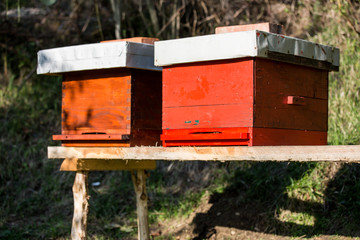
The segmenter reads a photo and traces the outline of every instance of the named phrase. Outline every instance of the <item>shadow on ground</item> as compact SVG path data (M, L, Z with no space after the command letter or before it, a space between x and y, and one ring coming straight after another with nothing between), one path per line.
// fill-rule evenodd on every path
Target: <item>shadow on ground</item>
M339 168L334 176L327 184L323 202L305 201L288 197L287 189L293 182L301 179L306 173L310 172L316 168L316 163L305 164L297 163L251 163L248 168L238 170L231 181L230 185L224 192L211 195L209 201L211 207L206 213L197 213L192 223L194 227L193 233L194 239L207 239L216 234L216 230L220 227L274 234L282 236L301 237L313 237L319 235L330 235L360 237L360 231L358 227L360 223L359 215L360 211L360 166L354 165L344 165ZM312 223L305 225L299 224L296 219L284 222L280 216L279 212L304 213L312 219Z

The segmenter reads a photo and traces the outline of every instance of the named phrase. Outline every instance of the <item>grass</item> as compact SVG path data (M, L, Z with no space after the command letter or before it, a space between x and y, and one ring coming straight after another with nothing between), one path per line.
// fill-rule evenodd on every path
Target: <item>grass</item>
M230 192L235 192L237 204L245 206L252 204L260 207L266 213L264 222L270 227L274 227L278 234L296 237L302 236L315 237L324 234L338 236L359 236L360 202L360 169L357 165L321 163L258 163L247 162L226 164L180 163L160 163L157 171L152 171L148 182L150 221L153 225L169 219L187 218L206 196L225 196ZM46 159L46 146L55 144L51 140L51 135L58 132L60 128L60 78L34 76L24 82L19 74L12 74L17 69L31 67L34 62L26 53L36 51L32 45L20 50L21 54L14 60L7 81L0 83L0 239L65 239L69 237L72 213L72 197L71 190L74 173L58 172L59 162ZM318 4L315 12L328 14L326 21L316 18L324 24L309 40L340 47L341 53L341 65L339 73L331 73L329 81L329 144L359 144L360 114L360 51L359 36L349 28L334 7L328 5L322 6ZM129 172L92 172L89 177L90 191L89 235L93 239L130 238L135 236L137 230L134 197ZM92 182L100 182L100 186L92 187ZM14 62L20 63L16 67Z

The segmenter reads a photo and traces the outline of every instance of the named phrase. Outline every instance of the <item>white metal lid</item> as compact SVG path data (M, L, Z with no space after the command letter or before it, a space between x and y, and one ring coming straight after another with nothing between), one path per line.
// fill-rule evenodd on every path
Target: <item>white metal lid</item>
M255 30L250 31L236 32L209 35L179 39L162 41L155 42L155 66L167 66L177 64L215 60L241 58L246 57L257 57L266 58L298 64L331 70L338 70L339 64L339 49L334 47L319 44L296 38Z
M57 74L69 72L88 70L104 69L124 67L150 70L161 71L161 67L154 66L154 46L149 44L121 41L123 42L108 42L73 46L42 50L38 52L38 59L37 74Z

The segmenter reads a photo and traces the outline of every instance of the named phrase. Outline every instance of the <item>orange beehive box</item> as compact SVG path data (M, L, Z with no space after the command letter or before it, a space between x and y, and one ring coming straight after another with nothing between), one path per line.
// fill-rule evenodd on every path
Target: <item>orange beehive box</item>
M163 67L163 131L162 136L163 146L181 146L246 145L250 146L265 145L322 145L327 144L328 82L328 72L332 70L338 70L339 62L339 49L281 35L255 30L250 31L235 32L156 42L155 47L155 65Z
M129 40L113 41L45 50L38 52L38 74L55 74L62 75L62 126L61 135L54 135L53 140L61 140L63 146L125 146L160 145L162 94L161 68L154 66L154 46L144 42L149 42L149 38L137 38Z

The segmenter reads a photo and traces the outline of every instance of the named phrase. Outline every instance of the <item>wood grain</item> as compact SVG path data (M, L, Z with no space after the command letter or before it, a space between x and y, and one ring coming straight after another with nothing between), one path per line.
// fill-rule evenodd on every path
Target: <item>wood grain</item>
M128 148L106 147L95 147L91 148L73 147L48 147L48 158L67 158L90 159L100 159L145 160L167 160L172 161L176 160L185 161L193 161L197 160L204 161L308 161L320 161L360 163L360 145L352 145L346 146L340 145L338 146L261 146L249 147L245 146L223 147L170 147L166 148L162 147L132 147Z
M244 58L242 59L235 59L195 63L181 64L173 66L164 67L163 72L163 104L164 108L184 106L224 105L228 104L253 103L252 93L253 94L253 58Z
M88 192L88 172L76 172L75 179L72 190L73 190L74 206L73 221L72 219L71 240L87 240L87 231L86 233L87 225L87 217L89 205L88 202L89 197Z
M134 37L132 38L119 39L111 40L100 41L100 43L116 42L120 42L124 41L131 42L144 43L154 45L155 40L156 41L160 41L159 40L158 38L140 37Z
M311 131L301 130L285 129L263 128L250 128L250 133L251 139L249 142L249 146L268 146L291 145L327 145L327 132L321 131Z
M137 220L138 226L138 239L143 240L150 240L150 234L148 216L148 196L146 188L146 178L148 177L144 170L137 170L132 172L131 171L131 175L134 188L136 197Z
M162 73L155 71L148 71L135 69L131 69L131 127L130 146L157 146L161 145L160 137L162 125Z
M254 127L271 128L304 130L323 131L327 132L328 92L328 84L327 71L291 64L256 58L255 62L256 68L255 91L254 120ZM287 96L298 96L306 98L306 104L302 105L291 105L287 104Z
M64 75L62 94L62 134L78 134L91 133L120 134L130 134L130 130L131 84L130 70L126 69L110 69L112 70L90 71L68 73Z
M281 25L276 24L267 22L263 23L251 24L242 25L238 25L219 27L215 28L215 33L218 34L232 32L249 31L254 30L258 30L272 33L281 34L282 34L282 30L283 26Z
M67 158L63 160L59 171L103 171L122 170L151 169L156 169L156 161L150 160L138 161L140 160L125 160L103 159L83 159L71 158Z
M187 129L210 128L220 128L243 127L248 127L252 126L253 121L252 116L253 112L252 111L253 107L253 103L246 103L242 104L236 104L201 106L195 106L172 108L164 108L163 115L163 129Z

